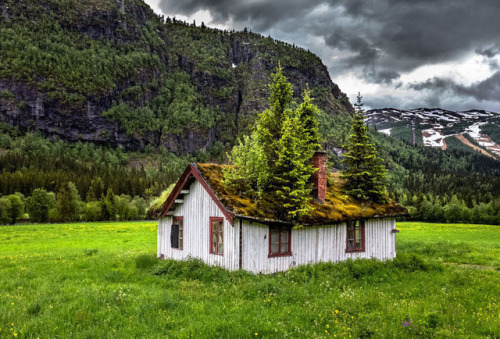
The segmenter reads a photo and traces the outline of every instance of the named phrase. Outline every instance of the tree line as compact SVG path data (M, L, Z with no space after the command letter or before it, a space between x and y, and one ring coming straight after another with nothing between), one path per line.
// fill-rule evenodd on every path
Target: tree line
M57 192L48 191L43 188L35 188L29 198L18 192L0 198L0 224L14 224L20 220L39 223L50 222L98 221L119 220L133 220L144 219L148 205L145 199L137 196L133 197L123 194L116 196L110 188L104 193L102 180L93 180L87 198L87 202L83 202L74 183L68 182L60 185Z
M461 200L455 195L448 201L442 199L442 197L430 195L422 194L421 195L409 196L405 195L400 199L400 203L407 207L412 219L430 222L466 223L487 224L493 224L500 225L500 199L491 200L487 203L473 201L470 207L463 199Z

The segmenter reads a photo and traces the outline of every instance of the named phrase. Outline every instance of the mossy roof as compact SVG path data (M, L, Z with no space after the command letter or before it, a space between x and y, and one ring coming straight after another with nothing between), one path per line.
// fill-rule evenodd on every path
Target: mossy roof
M228 187L224 182L223 168L228 165L208 164L197 163L191 165L201 176L212 192L233 218L241 218L253 220L263 223L282 223L306 226L315 226L341 223L349 220L392 217L407 215L407 210L392 200L384 204L360 202L342 193L342 181L334 174L330 174L330 183L327 188L326 200L322 203L311 197L310 202L312 209L308 215L292 221L278 217L280 209L276 202L266 198L266 194L258 201L239 193L236 189Z

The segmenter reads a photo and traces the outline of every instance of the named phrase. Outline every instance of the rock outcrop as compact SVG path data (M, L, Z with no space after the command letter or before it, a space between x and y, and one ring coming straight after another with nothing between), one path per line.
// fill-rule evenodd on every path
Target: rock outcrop
M175 153L190 153L208 149L216 142L229 143L255 120L256 114L267 107L268 87L270 76L279 60L289 81L294 85L294 96L299 97L308 85L319 107L329 114L345 114L353 110L347 98L331 80L326 67L317 56L305 50L249 32L227 32L191 25L155 15L142 0L68 1L61 3L42 0L21 1L9 0L1 6L0 28L4 37L2 46L7 52L3 53L0 70L0 121L27 130L38 129L48 136L72 142L83 141L122 147L131 150L144 149L147 145L162 146ZM192 100L191 111L203 107L210 111L210 121L193 124L187 121L182 129L156 128L155 124L170 119L164 108L184 94L167 83L173 74L187 74L185 83L175 85L192 87L197 96ZM95 74L85 75L85 70L74 70L70 59L85 52L86 45L99 56L91 66L99 65ZM28 52L16 51L16 45L11 42L25 37L32 40L27 44L38 50ZM33 66L19 57L19 53L33 53ZM125 107L125 113L103 114L120 105ZM50 62L49 66L41 67L46 62ZM106 64L112 58L112 65Z

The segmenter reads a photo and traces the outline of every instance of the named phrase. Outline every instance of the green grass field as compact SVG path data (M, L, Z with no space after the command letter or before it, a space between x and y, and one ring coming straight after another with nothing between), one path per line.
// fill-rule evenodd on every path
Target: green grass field
M52 338L207 337L399 337L469 337L498 338L500 334L500 230L499 226L398 223L398 259L387 262L366 260L301 267L277 275L262 276L208 267L196 260L184 262L156 260L156 224L152 222L123 222L119 223L104 223L0 226L0 337Z

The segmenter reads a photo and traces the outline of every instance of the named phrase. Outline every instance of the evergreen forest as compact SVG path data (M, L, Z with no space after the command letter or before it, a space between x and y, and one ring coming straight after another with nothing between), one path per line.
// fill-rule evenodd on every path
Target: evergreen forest
M20 197L24 209L15 220L31 217L27 213L27 200L38 188L50 193L45 202L51 212L45 220L56 221L64 220L57 212L57 195L65 185L71 184L78 197L78 213L73 215L72 220L90 220L144 218L148 206L177 179L189 162L226 162L225 149L222 144L213 149L180 156L169 152L165 149L147 152L126 152L119 148L105 147L83 142L69 143L61 141L51 141L40 132L24 133L7 125L3 125L0 137L0 222L7 223L14 221L5 211L9 204L5 200L13 195ZM415 146L369 129L369 134L388 171L388 195L408 208L412 219L438 222L462 222L500 224L500 166L496 160L474 152L450 149L446 151L420 146ZM320 110L318 114L319 130L323 137L324 148L329 149L330 170L336 171L344 168L340 156L332 151L332 145L345 144L352 119L345 116L329 116ZM113 216L101 213L109 191L108 200L120 206L120 198L130 208L137 207L137 214L116 208Z
M321 146L329 153L330 171L344 171L342 148L347 143L352 120L352 107L347 98L331 80L325 66L317 56L299 47L245 30L240 32L212 29L201 23L190 23L158 16L141 0L122 1L106 0L37 0L21 1L7 0L1 3L0 36L0 223L13 223L25 220L37 221L120 220L145 218L147 208L177 179L190 161L227 163L227 154L253 127L258 113L268 108L270 74L280 61L284 74L293 85L290 106L293 111L299 109L305 88L309 88L311 102L318 107L317 117ZM408 208L413 220L500 224L500 162L456 145L445 151L411 145L408 141L384 135L369 127L368 133L386 169L388 195ZM500 134L497 124L481 126L498 142Z

